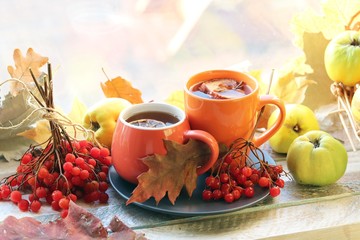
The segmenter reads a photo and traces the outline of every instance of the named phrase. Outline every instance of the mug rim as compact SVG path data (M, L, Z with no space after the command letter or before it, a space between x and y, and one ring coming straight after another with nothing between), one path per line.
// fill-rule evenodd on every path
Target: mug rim
M244 72L222 69L214 69L216 70L211 70L203 71L191 76L186 83L184 88L185 92L195 98L208 101L222 102L237 101L242 100L240 99L248 98L255 94L259 89L259 84L257 80L252 76ZM214 73L227 73L238 74L242 75L251 80L255 84L255 88L250 93L243 96L234 98L222 99L207 98L201 97L193 93L190 89L191 86L188 87L188 83L193 79L203 75L209 75ZM207 80L215 79L217 78L208 78L210 79L202 80L203 81L202 82ZM201 82L202 81L199 81L197 83ZM236 80L237 82L237 79L233 79ZM231 77L228 78L231 79Z
M139 103L131 105L122 110L119 116L118 120L122 122L125 125L132 128L141 130L156 131L162 131L168 129L170 129L176 127L184 122L186 118L186 115L184 111L178 107L167 103L161 102L150 102L146 103ZM125 120L136 114L144 112L153 111L168 113L169 115L169 111L167 111L163 108L162 109L156 108L156 106L161 107L165 107L165 108L174 110L174 112L170 112L170 114L174 116L178 119L180 120L175 123L167 126L161 127L152 128L150 127L145 127L133 125ZM151 108L150 109L142 110L147 106L151 106ZM129 113L130 110L134 111L136 112ZM127 117L126 118L126 114L131 114Z

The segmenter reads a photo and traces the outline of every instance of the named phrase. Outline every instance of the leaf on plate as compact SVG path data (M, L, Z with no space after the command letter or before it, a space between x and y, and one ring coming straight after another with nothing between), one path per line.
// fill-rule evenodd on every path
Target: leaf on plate
M49 122L48 120L42 119L37 122L34 128L30 129L18 134L18 135L32 140L39 144L43 143L50 138L51 134L51 132Z
M169 104L176 106L183 110L184 110L185 106L184 105L184 91L182 90L176 90L171 93L165 101L166 102Z
M130 103L134 104L138 103L142 103L143 101L141 97L142 94L141 91L133 87L131 83L125 79L120 77L117 77L110 80L108 80L104 83L101 83L101 87L106 97L111 98L115 97L120 98L127 99Z
M199 141L194 140L190 140L185 144L181 144L168 140L164 140L164 144L167 150L167 155L160 155L156 154L148 156L142 159L144 163L149 167L148 171L141 174L138 178L138 184L132 193L126 204L129 204L135 202L143 202L152 197L154 197L157 204L159 203L161 199L167 195L171 203L174 204L182 189L185 186L190 197L196 187L197 176L196 169L205 159L207 160L210 155L210 151L207 145Z
M23 56L22 52L18 49L14 50L13 56L15 67L11 66L8 66L8 71L11 77L18 79L27 84L29 83L33 83L33 79L30 73L29 69L31 68L36 78L39 78L42 74L41 67L48 62L48 58L44 57L37 53L30 47L27 51L26 56ZM22 89L23 89L23 85L17 82L11 82L10 91L14 96Z

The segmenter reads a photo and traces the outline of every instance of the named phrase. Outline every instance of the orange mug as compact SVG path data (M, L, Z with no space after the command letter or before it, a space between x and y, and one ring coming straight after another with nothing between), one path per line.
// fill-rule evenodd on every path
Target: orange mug
M229 70L212 70L199 73L191 77L187 82L185 88L185 111L188 117L192 129L199 129L208 132L214 136L219 143L223 143L228 146L235 140L239 138L250 140L258 147L264 143L279 130L285 119L285 108L283 102L277 97L270 95L259 95L259 86L257 80L248 74ZM240 83L241 81L250 88L249 93L243 96L234 98L220 99L205 98L197 95L192 91L193 86L206 81L215 79L232 79ZM268 129L260 136L249 139L255 126L259 112L264 105L273 104L279 108L280 112L279 116L274 125Z
M179 108L165 103L153 103L145 103L135 104L126 108L120 113L115 130L113 135L111 151L112 155L112 162L115 169L122 178L134 184L138 183L137 177L142 173L147 171L148 167L142 162L141 158L154 154L165 155L167 152L162 139L175 141L179 143L184 143L190 139L200 140L209 146L211 153L209 160L204 165L197 168L197 174L201 175L211 168L218 158L219 152L218 144L215 138L207 132L200 130L191 130L185 112Z

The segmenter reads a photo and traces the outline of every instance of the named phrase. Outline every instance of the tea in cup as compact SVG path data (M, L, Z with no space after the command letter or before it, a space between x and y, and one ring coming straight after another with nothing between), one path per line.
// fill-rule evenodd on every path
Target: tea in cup
M201 130L191 130L188 120L184 111L177 107L164 103L153 103L145 103L135 104L126 108L120 113L113 136L112 146L111 150L112 154L112 162L115 169L122 178L132 183L138 183L137 177L142 173L147 171L148 167L143 163L141 159L149 155L156 154L165 155L167 152L163 140L171 140L182 144L187 142L190 138L201 141L208 145L211 153L209 158L205 164L197 168L197 174L199 175L204 173L211 168L218 158L219 152L218 144L215 138L210 134Z
M185 88L185 111L187 115L192 129L199 129L211 133L219 143L223 143L229 146L237 139L242 138L246 140L251 140L257 147L264 143L279 130L285 119L285 110L284 103L277 97L270 95L259 95L259 86L257 80L248 74L229 70L213 70L199 73L191 77L187 82ZM274 105L280 110L280 114L274 125L259 136L251 139L257 120L261 108L268 104Z

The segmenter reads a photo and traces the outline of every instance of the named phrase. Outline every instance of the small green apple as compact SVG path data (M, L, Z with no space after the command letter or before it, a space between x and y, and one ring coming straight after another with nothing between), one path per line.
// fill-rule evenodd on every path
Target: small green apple
M329 134L323 131L316 130L314 131L310 131L295 139L288 150L287 159L286 159L288 168L291 174L298 183L306 185L322 186L334 183L344 175L347 166L348 158L347 152L343 144L342 144Z
M336 82L340 82L347 86L354 86L360 82L360 32L356 31L344 31L332 39L327 46L325 50L324 57L324 62L326 71L330 79Z
M311 109L304 105L300 104L285 104L286 116L283 124L281 128L269 139L269 143L271 147L275 152L282 153L287 153L290 146L294 139L302 135L311 130L319 130L319 124L316 117L314 113ZM272 126L275 122L279 114L279 110L275 110L271 115L268 121L268 128Z

